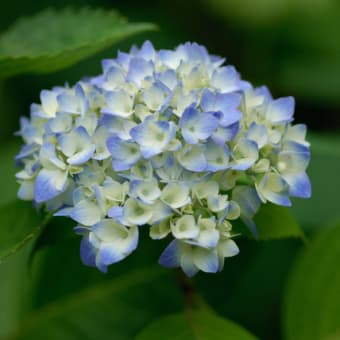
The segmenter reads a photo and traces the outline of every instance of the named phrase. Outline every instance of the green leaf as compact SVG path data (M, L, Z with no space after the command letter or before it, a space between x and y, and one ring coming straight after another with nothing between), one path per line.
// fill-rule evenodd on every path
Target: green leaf
M298 340L315 340L332 339L336 334L340 334L340 273L338 269L339 265L340 251L340 224L333 228L328 228L320 234L315 239L305 250L299 258L289 280L286 293L284 313L284 327L287 339Z
M185 313L181 313L167 316L160 319L147 326L136 338L136 340L157 340L161 338L164 340L172 339L185 340L192 340L196 339L203 340L229 340L254 340L256 338L240 326L226 319L221 318L210 310L202 309L198 310L189 310Z
M19 152L20 147L18 142L12 140L9 142L1 143L0 153L1 165L0 188L1 186L0 204L9 203L16 199L17 195L18 185L16 184L15 173L17 169L15 168L14 161L15 154Z
M7 336L16 329L24 310L27 305L27 297L29 289L27 288L30 277L27 273L27 258L30 250L29 247L25 247L22 252L17 253L16 255L9 258L2 264L0 266L0 299L1 303L0 316L0 339L7 339L6 336Z
M112 280L82 290L54 302L38 310L29 316L12 339L32 339L36 340L45 339L47 333L50 340L69 339L92 339L96 340L105 339L132 339L138 332L155 318L165 313L172 313L179 310L181 301L179 292L170 277L168 271L152 268L154 269L142 269L132 273L126 274Z
M298 239L279 239L269 242L256 242L246 239L241 239L237 242L240 249L239 255L226 260L224 271L213 275L198 275L194 277L195 286L208 304L222 316L241 324L261 339L278 339L278 332L280 328L281 308L281 299L287 276L290 271L299 249L304 245ZM261 306L261 311L259 314L259 306Z
M303 230L300 226L292 213L290 208L280 206L270 203L262 204L262 205L256 214L253 219L256 225L257 235L257 240L266 241L287 238L299 238L304 240L305 238ZM248 227L241 221L238 220L233 223L233 228L235 232L245 236L250 239L254 239L254 236Z
M33 207L31 203L19 201L14 201L0 206L0 263L7 257L16 253L22 248L31 240L37 236L42 228L47 222L49 218L49 214L42 223L41 219Z
M280 206L268 203L260 208L259 212L255 215L254 220L257 226L259 240L268 240L286 238L304 238L304 234L303 231L292 214L290 209Z
M79 242L79 237L75 234L73 229L75 225L74 221L67 217L58 217L56 218L52 218L43 230L38 234L31 249L28 260L28 265L32 265L37 254L47 248L58 244L62 245L64 241L75 239ZM64 253L65 249L62 250ZM80 262L77 264L80 265ZM77 246L78 249L78 243Z
M83 8L81 9L66 9L57 11L51 9L45 10L31 17L20 19L0 36L0 77L6 77L22 73L45 73L61 69L76 63L104 49L109 47L113 44L130 36L148 30L156 29L154 25L147 23L129 23L115 11L109 10Z

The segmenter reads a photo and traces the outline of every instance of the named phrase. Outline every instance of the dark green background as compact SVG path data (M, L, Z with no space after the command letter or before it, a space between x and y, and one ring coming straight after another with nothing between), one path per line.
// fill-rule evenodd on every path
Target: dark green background
M37 1L3 1L0 6L0 30L4 30L19 17L33 14L48 7L61 8L68 6L77 7L85 5L117 10L134 22L139 21L156 23L161 29L157 32L145 33L132 38L70 68L46 75L22 75L0 82L0 150L3 164L11 164L10 160L18 147L12 140L13 132L17 129L20 116L29 114L29 104L38 100L41 89L68 82L72 84L83 76L99 74L101 58L115 57L117 49L128 50L132 43L140 44L146 39L151 40L157 48L172 48L185 41L195 41L206 46L211 53L227 57L228 63L235 65L244 78L258 85L267 84L275 96L293 95L296 99L296 122L305 122L309 127L309 138L312 143L312 161L309 171L313 185L313 198L308 201L298 200L294 206L294 212L308 235L339 218L340 160L340 140L338 134L340 126L340 5L335 1L327 1L327 6L318 1L313 4L306 0L256 1L190 0L158 1L107 1L103 0L83 1ZM71 226L57 220L53 226L57 230L55 238L62 236L59 244L51 237L52 247L38 252L31 266L27 267L26 259L30 249L26 249L0 266L0 338L12 330L28 313L95 283L118 277L129 269L154 264L165 243L147 242L146 236L142 238L140 249L128 259L110 269L110 275L104 276L93 269L82 267L78 255L79 240L70 233ZM282 293L290 270L297 254L303 247L302 242L291 240L255 243L243 240L239 244L242 250L240 255L226 262L225 271L214 276L201 274L193 280L208 302L221 314L241 324L262 339L280 339L282 335L281 325ZM6 202L17 194L12 189L14 180L2 182L4 195L0 202ZM9 179L14 170L0 164L0 173ZM161 313L175 311L181 303L177 302L163 308ZM169 289L162 294L169 300L179 292ZM152 295L152 291L145 289L146 294Z

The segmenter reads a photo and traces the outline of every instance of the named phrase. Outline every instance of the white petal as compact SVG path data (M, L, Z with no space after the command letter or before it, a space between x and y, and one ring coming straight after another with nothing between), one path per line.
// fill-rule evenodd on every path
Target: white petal
M209 197L207 196L214 196L218 194L219 190L219 188L217 182L213 181L203 181L195 184L192 189L193 192L199 200Z
M171 231L175 238L180 239L188 239L197 237L199 233L199 229L197 225L193 216L191 215L183 215L173 223L171 223Z
M161 239L167 236L170 232L171 231L170 226L170 221L167 219L157 224L155 224L150 227L150 233L149 233L151 238L156 240Z
M182 183L177 183L173 182L175 183L170 183L165 186L162 192L161 197L162 201L166 204L175 209L183 206L189 203L190 203L191 200L189 196L189 188L185 185Z
M138 201L132 198L129 198L126 202L124 206L124 217L131 223L137 225L143 225L147 223L148 223L152 216L152 211L149 206L145 205Z
M203 248L199 247L195 247L193 253L193 261L196 267L205 272L211 273L215 273L219 270L217 251L215 250L210 250Z
M72 219L73 219L79 223L86 226L91 226L99 222L101 218L101 210L97 204L91 201L86 200L82 200L84 201L79 202L73 209L70 215Z

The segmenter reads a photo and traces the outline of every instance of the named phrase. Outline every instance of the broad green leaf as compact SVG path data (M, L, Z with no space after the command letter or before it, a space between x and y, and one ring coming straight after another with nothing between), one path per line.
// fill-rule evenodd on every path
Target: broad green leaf
M242 52L241 71L258 83L264 83L275 89L280 93L293 94L300 102L305 101L312 108L311 103L318 104L330 108L335 104L339 104L339 93L340 81L338 76L340 68L340 48L338 36L333 32L338 32L340 28L340 11L339 2L335 0L315 0L311 7L308 0L260 0L256 1L248 0L205 0L206 6L212 9L214 13L224 19L229 33L242 34L242 40L247 41L244 45L246 50ZM252 66L256 64L256 69Z
M256 224L258 233L258 240L268 240L286 238L303 238L304 236L303 231L292 214L289 208L287 208L268 203L260 208L259 212L255 215L254 220Z
M263 241L287 238L297 238L304 239L304 233L291 211L291 209L269 203L262 204L259 210L256 214L253 219L256 225L257 235L256 239ZM248 227L244 223L238 220L233 223L233 228L235 232L245 236L250 239L254 239L254 236Z
M202 309L200 310L189 310L185 312L164 317L154 322L143 330L136 338L136 340L159 340L157 339L170 340L174 339L183 340L213 340L255 340L256 338L240 326L226 319L222 318L211 311L206 309Z
M22 316L23 312L27 305L26 300L28 291L27 286L28 282L27 267L27 258L30 250L28 246L22 251L12 256L0 265L0 299L1 303L0 314L0 339L3 339L16 329Z
M340 224L335 227L327 229L319 234L313 242L307 247L298 260L288 283L285 301L284 316L284 328L287 340L317 340L332 339L336 334L340 334L340 274L339 270L340 246Z
M42 228L48 222L48 215L43 222L31 203L19 201L14 201L0 206L0 264L5 258L18 252L22 248L31 240L37 236Z
M150 239L147 229L141 229L140 234L139 245L135 251L124 260L110 266L107 274L103 275L97 268L89 267L82 264L79 252L81 238L79 235L75 235L73 230L74 222L61 218L54 218L44 230L51 230L55 234L50 236L57 240L55 243L44 244L36 253L31 264L33 268L40 263L40 274L35 286L33 294L33 302L34 308L39 308L45 305L56 301L64 296L73 294L105 280L108 281L126 274L139 268L145 268L156 265L158 259L168 242L156 242ZM167 275L172 275L172 271L166 270ZM162 267L156 266L161 271ZM68 232L67 226L71 226ZM45 288L50 286L50 290Z
M180 295L175 284L168 275L168 272L156 267L152 269L142 269L93 286L79 291L69 296L64 297L32 313L22 325L17 333L13 335L11 339L46 339L47 333L50 340L58 339L92 339L96 340L105 339L132 339L140 330L157 317L166 313L172 313L178 311L181 303ZM64 277L65 280L73 278Z
M14 141L10 141L5 143L1 143L0 150L0 157L1 161L0 172L1 173L0 180L1 193L0 198L0 204L8 203L16 199L17 195L18 186L16 183L15 172L18 171L15 167L14 160L15 154L19 153L19 143Z
M80 241L79 237L74 233L73 229L76 223L71 219L67 217L56 217L58 218L53 218L39 234L35 240L32 246L31 252L29 258L29 264L32 264L35 256L40 251L48 247L53 246L57 244L61 244L66 241L77 238L77 243L81 242ZM78 243L77 246L78 249Z
M241 324L250 331L261 339L278 339L278 331L281 327L280 323L281 313L281 299L287 275L290 271L298 252L303 246L300 240L290 238L286 239L274 240L270 242L254 242L248 239L238 239L237 243L240 249L239 255L226 260L224 270L214 275L198 275L194 277L195 286L208 304L222 316ZM259 313L259 305L261 310Z
M156 29L154 25L147 23L130 23L115 11L98 9L82 8L83 9L45 10L31 17L20 19L0 36L0 77L6 77L22 73L44 73L62 69L90 56L129 36L148 30Z

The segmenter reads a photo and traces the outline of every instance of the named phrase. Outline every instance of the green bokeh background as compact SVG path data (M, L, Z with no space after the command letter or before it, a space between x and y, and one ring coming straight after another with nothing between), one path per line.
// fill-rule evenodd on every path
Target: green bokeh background
M4 30L19 17L28 16L48 7L58 8L86 6L115 9L133 21L153 22L159 26L160 31L144 33L131 38L69 68L46 75L20 75L0 82L0 173L2 177L0 203L8 202L16 196L11 160L20 143L12 136L18 128L19 116L28 115L30 103L38 101L41 89L64 84L66 80L71 84L86 75L94 75L100 73L100 59L115 57L117 49L128 50L131 44L140 44L146 39L152 40L156 48L172 48L185 41L195 41L206 46L211 53L227 57L228 63L235 65L244 78L258 85L267 84L275 97L293 95L296 100L296 122L305 122L309 128L309 139L312 143L312 160L309 171L313 186L313 197L310 201L295 200L293 211L308 235L337 221L340 216L339 202L340 176L340 53L340 4L336 1L274 0L212 0L134 1L130 0L118 1L99 0L85 1L26 1L3 1L0 6L0 32ZM78 256L78 239L69 234L70 225L61 230L67 235L58 243L52 239L50 248L43 247L34 258L31 264L27 267L27 256L30 252L30 246L0 265L0 340L14 330L21 320L31 312L61 298L99 282L115 278L135 267L148 266L155 262L165 243L156 244L148 242L146 236L141 240L142 248L125 261L113 267L107 277L81 265ZM282 339L281 323L282 295L287 277L297 254L303 246L300 241L292 240L258 243L242 240L240 244L241 254L227 262L225 271L214 276L200 275L195 279L195 283L207 301L221 314L237 322L262 339ZM160 313L175 311L178 306L165 306ZM171 290L169 297L179 293ZM66 223L54 222L61 225Z

